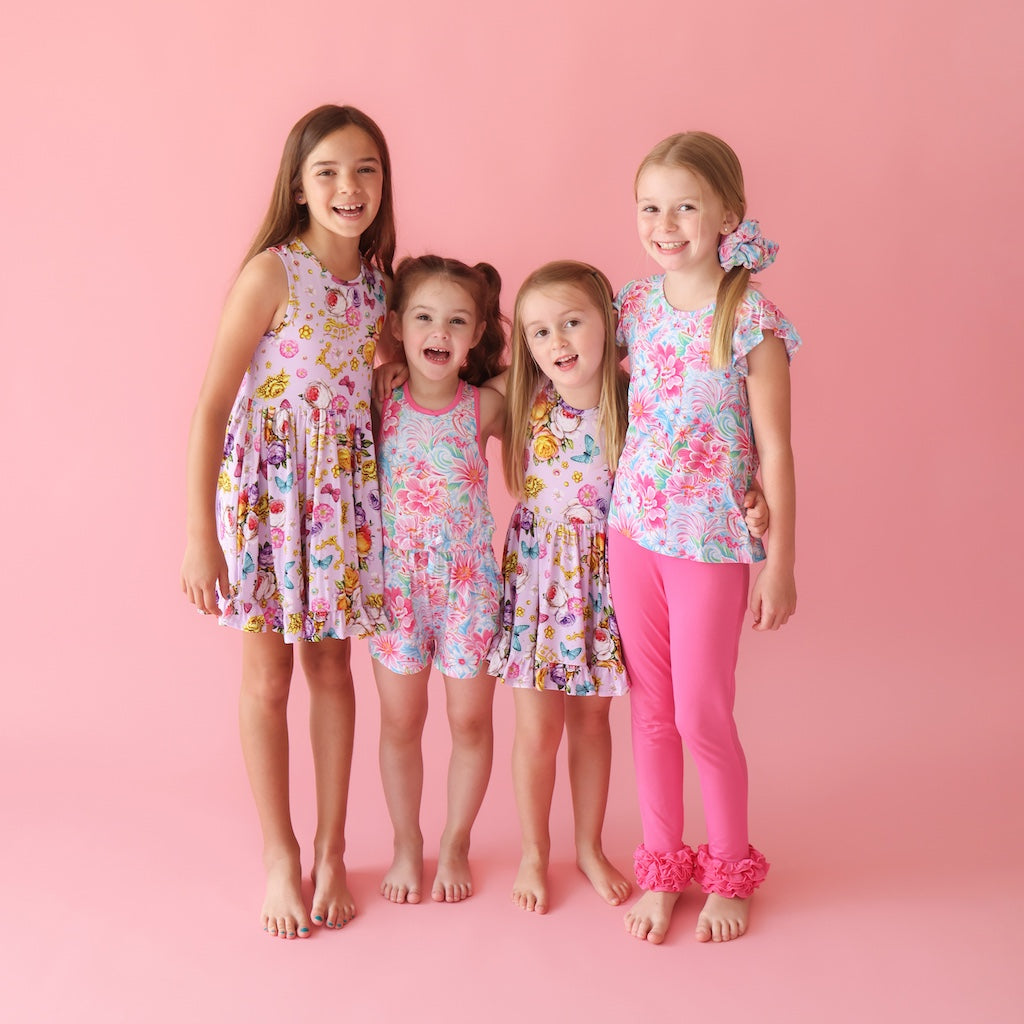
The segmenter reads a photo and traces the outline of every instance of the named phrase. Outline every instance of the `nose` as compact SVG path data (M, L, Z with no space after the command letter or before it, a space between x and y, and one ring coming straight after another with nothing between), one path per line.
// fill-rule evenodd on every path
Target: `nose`
M352 171L340 170L337 176L336 183L336 190L347 194L356 192L359 188L358 176Z
M674 230L676 225L674 212L670 210L665 210L658 219L658 224L661 229L666 231L670 231Z

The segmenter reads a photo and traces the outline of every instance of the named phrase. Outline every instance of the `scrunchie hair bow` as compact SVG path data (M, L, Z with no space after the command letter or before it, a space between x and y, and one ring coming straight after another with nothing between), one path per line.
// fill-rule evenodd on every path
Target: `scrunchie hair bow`
M719 258L722 267L727 270L737 266L746 268L752 273L757 273L773 263L779 248L778 243L763 237L757 220L747 220L738 225L737 229L723 238L719 247Z

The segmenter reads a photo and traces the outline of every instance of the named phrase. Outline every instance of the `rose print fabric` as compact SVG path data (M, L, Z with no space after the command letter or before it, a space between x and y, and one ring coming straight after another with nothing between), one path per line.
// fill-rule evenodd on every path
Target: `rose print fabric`
M381 613L383 578L377 470L370 419L370 382L375 347L386 309L382 279L365 263L357 280L341 281L325 270L299 239L272 249L286 267L290 301L283 321L262 337L243 379L228 422L216 501L219 536L227 559L231 588L222 608L221 623L251 632L281 632L287 642L366 635L376 630Z
M797 332L773 303L756 290L750 289L738 310L731 367L721 371L710 369L710 334L715 304L696 311L676 311L664 297L663 275L627 284L618 295L619 321L617 341L628 349L631 366L628 430L615 481L609 524L645 548L659 553L706 562L755 562L765 559L763 544L750 536L743 518L742 498L760 466L752 432L746 382L748 353L763 340L763 332L770 331L783 341L790 359L802 343Z
M479 442L479 391L462 381L452 406L438 411L422 409L401 386L382 405L379 439L384 540L384 607L388 628L370 641L371 655L395 673L413 674L432 662L441 673L458 679L476 676L496 633L500 582L492 543L494 524L488 501L488 467Z
M504 549L501 632L490 655L490 671L512 686L559 690L571 695L619 696L628 690L617 624L610 604L605 529L613 480L603 450L597 409L578 410L563 402L549 382L538 392L531 414L531 437L526 459L525 495L513 514Z

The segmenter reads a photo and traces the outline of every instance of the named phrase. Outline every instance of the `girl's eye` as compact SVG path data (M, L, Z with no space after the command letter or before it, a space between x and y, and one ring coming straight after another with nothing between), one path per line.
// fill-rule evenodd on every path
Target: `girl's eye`
M330 169L324 169L318 172L318 176L332 176L335 172Z
M359 168L358 173L363 174L376 174L376 168L368 166Z
M548 333L547 329L539 329L535 331L533 336L534 340L541 340L547 337Z
M416 314L415 320L422 322L429 322L429 317L426 313Z
M654 206L646 206L641 209L641 213L656 213L658 209Z
M452 325L461 326L467 322L462 318L456 317L451 320Z
M579 325L580 321L577 319L571 319L565 323L566 328L571 328Z

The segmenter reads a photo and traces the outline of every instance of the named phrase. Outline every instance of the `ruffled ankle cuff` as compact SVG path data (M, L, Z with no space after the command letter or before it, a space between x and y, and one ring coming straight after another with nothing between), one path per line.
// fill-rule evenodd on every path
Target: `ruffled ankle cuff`
M693 850L684 844L679 850L667 853L655 853L648 850L641 843L634 852L634 867L637 884L641 889L649 891L676 892L682 891L694 877L695 863L695 855Z
M705 893L714 893L728 897L748 898L764 881L770 866L763 855L752 846L748 847L748 857L740 860L726 861L711 856L707 845L701 845L697 851L694 877Z

